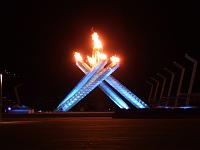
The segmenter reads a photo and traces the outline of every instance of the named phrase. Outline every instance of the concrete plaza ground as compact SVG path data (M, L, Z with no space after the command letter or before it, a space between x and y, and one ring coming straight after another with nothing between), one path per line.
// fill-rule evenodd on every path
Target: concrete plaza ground
M108 116L109 117L67 117L29 118L16 118L4 119L0 124L0 149L5 150L16 149L37 150L46 149L44 150L53 149L117 149L135 149L146 150L165 149L169 150L174 149L200 149L200 119L196 118L197 119L114 119Z

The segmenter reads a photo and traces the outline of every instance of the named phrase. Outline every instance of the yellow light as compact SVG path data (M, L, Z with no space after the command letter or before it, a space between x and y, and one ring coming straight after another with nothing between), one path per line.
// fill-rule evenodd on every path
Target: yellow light
M102 43L99 38L99 36L95 31L92 35L92 39L94 42L94 47L92 48L97 49L102 49L103 48Z
M74 56L77 62L78 61L82 61L83 60L81 55L79 54L81 53L75 52Z
M119 57L113 56L109 58L111 59L110 60L114 63L119 63L120 61Z
M98 59L99 58L102 60L106 60L107 59L107 55L103 53L97 52Z
M87 56L88 61L91 65L95 65L96 63L96 59L91 57Z

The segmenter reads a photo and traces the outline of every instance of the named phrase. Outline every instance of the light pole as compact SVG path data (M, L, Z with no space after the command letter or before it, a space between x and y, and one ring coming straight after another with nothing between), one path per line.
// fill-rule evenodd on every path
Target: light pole
M155 83L156 81L156 86L154 95L155 96L153 97L155 102L156 98L158 90L159 85L159 81L152 77L149 78L154 81Z
M189 87L187 95L186 105L189 105L190 99L192 92L193 85L195 77L197 66L198 63L197 60L196 60L188 55L189 54L185 54L185 57L194 64L193 67L193 68L190 81Z
M170 74L171 74L171 77L170 84L167 96L169 98L171 94L172 87L175 75L174 72L173 72L167 68L164 68L164 70Z
M165 86L166 82L166 77L159 73L156 74L156 75L164 80L163 81L161 92L160 95L160 99L162 99Z
M185 67L184 67L178 63L177 62L173 62L175 66L181 69L181 74L180 78L177 92L176 96L175 107L177 106L178 102L178 97L179 97L182 85L184 75L185 71Z
M153 84L151 82L147 81L146 82L147 84L151 86L148 98L148 99L149 104L152 96L153 88Z
M170 74L171 74L170 84L169 87L167 95L168 100L166 104L167 107L169 101L172 89L172 87L174 80L175 75L174 72L173 72L167 68L165 66L164 70Z

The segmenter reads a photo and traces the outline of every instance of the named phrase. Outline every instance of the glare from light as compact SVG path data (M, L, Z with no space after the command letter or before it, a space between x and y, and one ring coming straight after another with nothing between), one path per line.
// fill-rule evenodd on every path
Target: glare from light
M110 60L114 63L119 63L120 61L119 57L113 56L109 58L111 59Z
M81 55L79 54L81 53L75 52L74 56L77 62L78 61L82 61L83 60Z

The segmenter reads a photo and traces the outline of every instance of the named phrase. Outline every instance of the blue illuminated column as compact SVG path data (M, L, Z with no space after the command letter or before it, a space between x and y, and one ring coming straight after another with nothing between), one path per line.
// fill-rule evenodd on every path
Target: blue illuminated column
M109 77L105 79L111 86L115 89L124 97L132 104L137 108L148 108L148 105L146 104L135 95L129 90L113 77L110 75ZM78 63L77 66L84 72L86 72L86 70L83 70L87 68L87 70L89 70L89 66L85 63Z
M130 108L128 106L115 92L107 85L106 84L103 80L102 82L99 86L100 89L112 100L115 104L121 108L128 109ZM91 70L89 66L85 63L83 62L76 62L76 64L86 75L89 71L90 70Z
M83 88L82 88L74 95L69 99L65 101L65 102L58 106L57 111L67 111L73 107L75 105L82 99L87 95L100 84L101 84L103 80L104 80L111 74L119 67L119 64L115 64L115 65L112 64L110 65L105 68L100 72L96 74L91 78L89 82L85 84Z
M106 83L107 82L115 89L124 97L133 105L137 108L148 108L148 105L141 100L134 94L123 85L113 77L111 76L110 76L106 79Z
M94 44L92 56L93 57L87 56L87 62L88 60L90 66L87 65L83 60L82 56L77 52L73 53L76 61L76 65L86 74L84 77L78 84L65 98L59 105L56 110L57 111L67 111L73 107L75 105L95 88L99 86L102 91L118 106L122 108L128 109L129 107L118 95L118 94L113 91L114 90L109 87L109 85L115 89L120 94L126 99L134 106L137 108L148 108L147 104L146 104L135 95L118 81L113 77L111 75L119 66L120 58L115 56L110 57L111 64L110 62L110 64L106 66L108 60L107 55L103 53L103 46L100 39L98 34L95 31L92 35L92 39L94 43Z
M92 68L94 69L82 78L82 79L77 85L65 98L59 105L56 110L58 111L58 108L60 108L60 106L64 104L69 99L74 95L82 88L83 88L88 81L99 71L108 63L105 61L103 61L101 62L94 68Z

